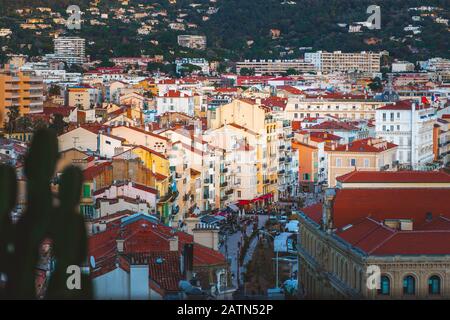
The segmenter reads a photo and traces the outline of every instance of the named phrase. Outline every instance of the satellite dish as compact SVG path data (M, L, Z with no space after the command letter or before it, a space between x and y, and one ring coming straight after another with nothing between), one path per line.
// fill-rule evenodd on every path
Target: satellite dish
M94 269L96 268L96 264L94 256L90 256L90 264L93 269Z

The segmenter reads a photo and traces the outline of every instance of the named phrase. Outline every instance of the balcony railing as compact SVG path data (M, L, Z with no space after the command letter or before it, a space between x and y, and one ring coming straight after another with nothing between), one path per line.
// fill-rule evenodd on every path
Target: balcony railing
M228 182L224 182L220 184L220 188L221 186L222 188L228 186Z

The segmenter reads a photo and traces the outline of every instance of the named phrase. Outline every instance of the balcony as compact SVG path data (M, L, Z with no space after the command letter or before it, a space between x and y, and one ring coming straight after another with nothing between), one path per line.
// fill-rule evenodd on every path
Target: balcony
M280 157L279 160L279 162L284 162L285 161L285 157Z
M209 199L209 193L205 193L204 192L203 197L205 200Z
M190 199L190 195L189 194L185 194L183 197L183 201L185 201L185 202L189 200Z
M211 179L204 179L204 183L207 184L213 183L209 180Z
M225 193L226 195L230 195L234 193L234 190L233 189L229 189L225 191Z
M283 169L284 170L280 170L279 169L278 174L282 175L285 174L285 170Z
M227 173L228 172L228 168L221 168L220 173Z
M279 148L279 150L284 150L285 148L285 146L284 145L280 145Z
M228 186L228 182L224 182L220 184L220 187L223 188Z

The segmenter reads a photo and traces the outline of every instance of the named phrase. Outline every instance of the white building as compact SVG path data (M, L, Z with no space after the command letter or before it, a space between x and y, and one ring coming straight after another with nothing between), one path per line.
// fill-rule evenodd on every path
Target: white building
M344 53L340 51L329 52L321 51L310 53L305 53L305 62L311 63L320 71L324 73L339 72L360 72L375 73L380 72L380 62L381 54L379 53L367 52L363 51L359 53Z
M414 64L406 61L398 61L392 63L392 72L412 72L416 69L415 68Z
M85 39L77 37L59 37L54 40L54 54L51 58L64 61L69 65L74 64L81 64L85 62Z
M187 93L176 90L169 90L169 91L160 96L156 97L156 105L157 115L163 114L167 112L179 112L187 114L190 116L194 116L194 97Z
M413 168L419 168L433 161L433 128L436 118L435 111L433 107L409 100L403 100L395 103L387 105L376 110L376 136L398 145L397 154L397 159L399 163L413 166Z
M192 35L178 35L177 41L179 46L186 47L192 49L205 50L206 48L206 36Z
M183 59L178 59L175 61L176 67L176 72L180 74L181 70L185 68L183 65L187 65L187 64L196 66L200 68L200 72L206 75L209 75L210 71L210 69L209 64L207 60L203 58L181 58Z

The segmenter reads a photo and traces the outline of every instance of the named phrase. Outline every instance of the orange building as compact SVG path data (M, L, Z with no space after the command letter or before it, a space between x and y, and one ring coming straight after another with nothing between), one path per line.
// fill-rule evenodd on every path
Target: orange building
M299 160L299 183L302 190L306 192L312 190L314 184L318 182L318 147L316 146L305 143L299 141L293 140L292 143L292 149L298 150Z
M0 127L2 127L5 120L6 120L8 109L15 106L19 108L20 115L36 112L39 112L43 110L43 83L42 78L36 77L30 73L10 70L5 70L0 72Z

